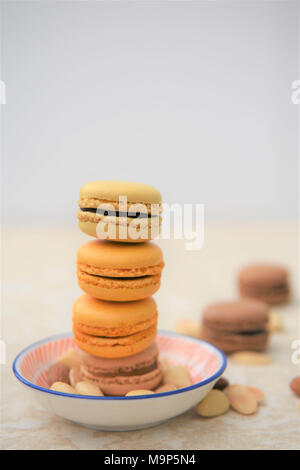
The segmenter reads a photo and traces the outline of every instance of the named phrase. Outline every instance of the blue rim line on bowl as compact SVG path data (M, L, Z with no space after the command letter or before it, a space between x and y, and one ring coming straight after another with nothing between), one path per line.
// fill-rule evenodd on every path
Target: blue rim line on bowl
M159 329L158 334L165 334L185 339L188 338L189 341L194 342L199 342L207 344L218 352L222 360L221 365L218 371L210 377L190 386L173 391L135 396L123 396L119 397L115 396L110 397L106 396L99 396L79 395L60 392L36 385L24 378L17 370L17 364L20 357L28 350L45 342L65 337L72 336L72 333L62 333L48 337L33 343L22 350L14 359L12 368L14 374L19 381L32 388L40 391L54 395L60 395L65 397L74 398L94 400L127 400L152 399L174 395L199 388L204 385L211 382L221 376L226 368L227 362L226 356L220 349L204 340L177 333L172 331L160 330Z

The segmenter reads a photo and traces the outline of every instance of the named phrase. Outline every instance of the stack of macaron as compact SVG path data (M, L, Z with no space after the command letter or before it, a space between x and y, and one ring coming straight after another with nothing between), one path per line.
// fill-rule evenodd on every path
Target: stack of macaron
M78 215L79 227L84 233L97 238L82 245L77 252L77 276L79 285L85 294L76 299L73 308L73 330L76 344L82 352L83 360L80 372L82 380L95 384L107 395L121 396L133 390L142 389L152 390L158 387L162 380L162 373L158 359L158 349L155 341L157 333L157 307L152 295L159 289L161 274L164 265L162 253L159 247L150 241L158 232L161 221L161 195L156 189L149 185L114 181L100 181L85 184L81 189L80 194Z
M267 347L269 339L271 313L270 306L287 302L290 298L290 287L288 270L284 267L279 265L262 263L258 263L245 266L239 271L237 280L240 299L235 301L221 302L209 305L203 312L202 321L202 338L213 343L227 353L239 351L261 351Z

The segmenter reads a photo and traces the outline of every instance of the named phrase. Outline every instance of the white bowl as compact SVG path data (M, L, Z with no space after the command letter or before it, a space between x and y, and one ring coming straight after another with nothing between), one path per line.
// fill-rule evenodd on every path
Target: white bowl
M165 358L173 365L184 365L191 371L193 385L174 391L152 395L121 397L103 397L75 395L52 391L47 388L47 375L49 366L68 350L75 347L72 333L57 335L44 339L29 346L20 352L15 359L13 365L13 371L15 375L32 393L35 399L39 402L48 410L63 418L91 428L108 431L126 431L146 428L157 425L167 420L183 413L201 401L212 388L226 368L226 357L218 348L202 340L171 332L159 331L157 339L161 358Z

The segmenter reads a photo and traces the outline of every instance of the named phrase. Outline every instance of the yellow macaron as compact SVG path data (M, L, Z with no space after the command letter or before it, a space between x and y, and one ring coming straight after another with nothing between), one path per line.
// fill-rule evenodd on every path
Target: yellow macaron
M153 187L149 185L139 183L116 181L97 181L95 182L90 182L82 186L80 192L78 216L79 228L89 235L102 239L126 242L141 242L155 238L159 233L161 221L161 193Z
M82 245L77 252L77 272L78 282L81 289L88 294L98 299L114 301L120 302L138 300L151 296L159 289L160 285L161 272L164 266L163 258L161 249L153 242L130 244L125 245L121 243L97 240L93 240Z

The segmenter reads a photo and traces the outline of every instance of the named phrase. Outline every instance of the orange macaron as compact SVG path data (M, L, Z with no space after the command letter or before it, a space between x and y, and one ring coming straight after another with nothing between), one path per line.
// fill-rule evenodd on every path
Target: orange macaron
M164 266L163 258L161 249L155 244L151 242L132 244L126 244L115 242L93 240L82 245L79 249L77 255L77 272L78 282L81 289L88 294L98 299L107 300L118 302L125 302L143 299L152 295L159 289L160 285L161 272Z
M126 357L137 353L147 348L155 339L157 331L157 310L155 301L150 297L142 300L124 303L104 301L94 298L88 295L83 295L75 301L73 308L73 330L77 346L82 350L94 356L111 358Z

